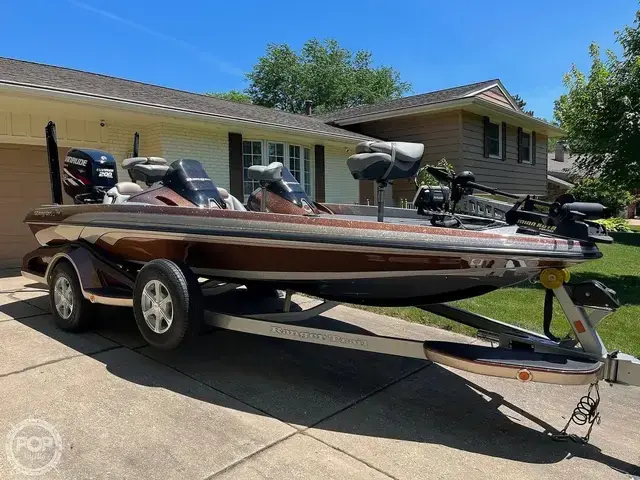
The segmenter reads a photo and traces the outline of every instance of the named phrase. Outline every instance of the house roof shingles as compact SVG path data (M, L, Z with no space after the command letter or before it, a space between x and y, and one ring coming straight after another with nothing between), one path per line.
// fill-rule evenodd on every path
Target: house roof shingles
M393 111L439 103L450 101L462 98L474 92L498 83L500 80L494 79L466 85L400 98L371 105L367 105L345 109L319 116L317 117L327 121L334 121L344 120L360 116Z
M210 96L183 91L100 74L91 73L72 69L0 57L0 84L9 83L33 86L47 89L67 91L101 97L107 97L123 101L190 111L252 122L278 126L309 133L342 137L346 140L363 140L371 138L326 124L324 120L318 117L294 114L255 105L249 105L218 99Z

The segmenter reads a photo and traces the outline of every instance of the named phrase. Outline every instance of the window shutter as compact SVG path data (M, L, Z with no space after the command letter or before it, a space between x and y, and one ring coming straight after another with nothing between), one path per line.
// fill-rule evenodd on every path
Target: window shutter
M532 165L536 165L536 132L532 130L531 137L531 161Z
M243 186L243 157L242 150L243 140L241 134L229 132L228 136L229 156L230 193L242 201L244 197Z
M325 149L323 145L315 145L314 149L315 161L315 200L318 202L325 202Z
M517 154L517 159L518 163L522 163L523 159L522 158L522 128L518 126L517 133L517 149L518 153Z
M483 118L484 136L484 157L488 159L490 152L489 135L488 137L489 131L489 126L490 120L488 116L484 116Z
M502 160L506 162L507 156L507 126L506 122L502 122L502 140L501 138L502 144Z

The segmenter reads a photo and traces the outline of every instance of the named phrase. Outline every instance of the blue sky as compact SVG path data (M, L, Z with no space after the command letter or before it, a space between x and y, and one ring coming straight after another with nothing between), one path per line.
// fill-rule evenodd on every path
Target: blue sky
M245 88L243 73L249 71L268 43L287 43L297 48L309 38L336 38L345 48L371 50L375 63L393 66L413 85L413 94L499 77L512 94L520 94L539 117L552 118L553 102L564 90L562 76L574 62L583 70L589 67L588 44L597 41L603 49L614 47L614 30L632 22L639 5L636 0L576 0L524 2L509 1L477 2L470 0L427 1L325 0L319 2L238 0L227 2L200 0L165 1L105 0L26 0L19 2L4 2L0 55L97 72L197 92L222 91Z

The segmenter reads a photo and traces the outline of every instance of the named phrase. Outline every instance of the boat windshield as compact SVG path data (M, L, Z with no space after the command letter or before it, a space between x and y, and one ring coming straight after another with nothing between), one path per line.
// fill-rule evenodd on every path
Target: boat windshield
M308 208L312 208L313 202L307 195L305 191L290 171L285 166L282 170L282 180L270 184L267 188L269 191L291 202L300 207L308 206Z
M199 161L191 159L181 159L173 162L163 180L163 184L198 206L207 207L227 208L221 197L217 187L206 172Z

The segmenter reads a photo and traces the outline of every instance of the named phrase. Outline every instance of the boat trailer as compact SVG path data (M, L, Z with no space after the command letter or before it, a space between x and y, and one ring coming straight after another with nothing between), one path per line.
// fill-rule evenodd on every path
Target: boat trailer
M567 385L590 385L589 394L581 400L582 410L577 408L568 423L590 424L589 432L597 418L598 399L590 394L596 394L599 380L614 384L640 386L640 360L625 353L607 350L597 332L597 327L604 318L619 307L616 293L596 280L570 284L568 270L546 269L539 278L546 291L543 323L545 335L525 329L446 304L423 305L418 308L472 327L492 340L492 345L471 345L454 342L413 340L366 333L355 333L311 327L307 321L335 307L337 303L300 297L293 298L294 292L240 285L214 279L203 279L189 288L199 288L203 297L202 315L204 324L216 328L302 342L426 360L476 374L515 379L521 382L536 382ZM75 272L80 295L90 303L134 307L135 290L141 274L136 276L113 264L86 245L75 245L68 248L42 247L24 259L22 273L25 277L50 286L50 296L55 295L51 285L58 264L70 264L68 272ZM550 331L554 299L558 302L570 326L572 335L557 339ZM113 286L103 283L106 277L117 280L121 287L114 290ZM589 437L566 436L566 426L559 438L571 438L586 441ZM176 348L157 343L145 337L150 344L159 348ZM306 298L315 304L308 308L301 308L307 302ZM250 299L239 300L237 295L251 295ZM261 300L269 300L267 307Z

